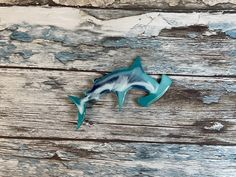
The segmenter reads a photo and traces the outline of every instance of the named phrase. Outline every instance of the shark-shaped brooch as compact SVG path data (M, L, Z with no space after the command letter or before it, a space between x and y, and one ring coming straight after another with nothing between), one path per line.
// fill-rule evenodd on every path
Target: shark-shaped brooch
M163 96L168 89L172 83L172 80L166 75L162 75L160 83L159 83L153 78L145 73L142 66L141 61L141 57L137 56L134 62L129 68L122 68L114 71L100 78L95 79L92 89L86 92L84 98L79 98L75 96L69 96L70 100L77 106L78 110L78 122L77 127L80 127L84 121L86 112L86 103L92 100L99 100L100 96L106 93L111 92L115 92L118 98L118 103L120 111L124 103L127 92L131 89L138 89L143 90L149 94L139 98L137 101L140 106L146 107L150 105L156 101Z

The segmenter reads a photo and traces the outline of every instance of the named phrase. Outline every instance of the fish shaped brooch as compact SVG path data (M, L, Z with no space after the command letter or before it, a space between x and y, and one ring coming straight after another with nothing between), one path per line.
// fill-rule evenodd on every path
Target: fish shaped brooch
M127 92L131 89L139 89L147 92L147 95L140 97L137 101L140 106L147 107L156 101L161 98L171 85L173 81L166 75L162 75L160 83L159 83L153 78L145 73L142 66L141 61L141 57L136 57L134 63L130 67L126 68L121 68L94 80L94 84L91 90L87 91L82 99L75 96L69 96L70 100L77 106L78 110L78 122L77 127L80 127L84 121L86 112L86 105L88 101L95 100L99 100L101 95L105 93L114 92L116 93L118 100L119 109L121 110L124 103Z

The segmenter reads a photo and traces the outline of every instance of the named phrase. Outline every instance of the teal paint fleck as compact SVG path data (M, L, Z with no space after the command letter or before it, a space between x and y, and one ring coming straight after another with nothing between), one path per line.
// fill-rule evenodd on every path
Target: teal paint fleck
M17 52L17 53L25 59L26 59L30 58L33 54L32 50L24 50Z
M207 104L218 103L220 99L220 95L211 95L207 96L204 96L203 99L203 103Z
M4 46L8 44L4 41L0 41L0 46Z
M96 54L96 52L94 53L90 52L92 53L84 53L82 50L81 52L78 48L78 50L75 51L77 52L62 51L55 54L55 58L59 60L61 62L65 64L66 63L70 61L79 60L86 60L90 59L94 60L96 58L94 58Z
M224 88L225 88L227 92L231 92L236 93L236 86L234 82L226 84L225 83Z
M232 50L227 53L225 53L232 57L236 57L236 50L232 49L234 50Z
M92 34L84 31L74 31L62 29L54 26L48 26L44 28L42 28L39 26L34 26L33 28L29 29L28 33L34 38L37 39L43 39L56 42L59 42L64 46L78 47L77 46L82 43L86 43L86 39L91 40L91 38L89 37L86 38L86 36L92 36L90 35ZM92 40L94 40L93 38Z
M229 30L225 32L225 34L234 39L236 39L236 29L231 29L233 30Z
M65 39L65 34L64 34L60 31L63 31L55 27L52 26L51 25L49 29L43 29L41 36L38 36L41 38L52 41L59 42L63 42Z
M225 29L231 29L234 25L235 24L227 23L210 23L209 25L209 29L214 30L218 30L216 29L223 31L223 32L227 30Z
M28 33L24 32L14 31L10 36L11 39L23 42L32 42L33 39Z
M187 33L187 36L192 39L194 39L198 37L198 33L194 32L191 32Z
M144 48L159 48L160 46L160 41L159 43L158 39L152 38L154 39L146 38L131 38L113 37L107 37L102 41L102 45L106 47L123 48L129 48L133 49Z
M12 44L6 44L8 45L4 45L4 46L0 48L0 59L8 59L14 52L16 48L16 46Z
M67 62L68 61L72 61L77 59L78 57L79 56L75 53L66 51L61 51L63 52L59 52L55 54L55 58L62 62L63 63Z
M212 30L218 30L223 32L228 36L231 38L235 39L236 37L236 29L232 29L235 28L235 24L229 23L210 23L209 25L209 29Z

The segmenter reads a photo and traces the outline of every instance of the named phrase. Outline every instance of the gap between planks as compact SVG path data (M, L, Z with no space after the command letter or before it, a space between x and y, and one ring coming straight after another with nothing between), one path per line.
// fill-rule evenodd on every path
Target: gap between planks
M30 70L34 70L51 71L58 71L73 72L77 72L92 73L96 73L103 74L110 73L110 71L100 70L84 70L72 68L71 69L57 68L52 68L34 67L26 66L28 67L20 66L0 66L0 70L1 68L6 69L13 69ZM187 74L166 74L170 76L182 77L186 76L187 77L193 77L211 78L236 78L236 75L208 75L210 76L204 75L199 75L193 74L195 75ZM152 74L147 72L145 73L150 74L154 76L158 76L167 73L161 73L155 74L157 73ZM128 66L123 66L126 67Z
M225 143L221 142L223 143L214 144L216 143L200 142L201 143L195 142L169 142L167 141L163 142L159 142L141 141L136 140L132 141L131 140L113 139L80 139L66 138L54 137L56 138L48 137L31 137L13 136L0 136L0 139L5 139L24 140L37 140L56 141L64 141L83 142L89 142L108 143L114 143L112 142L119 143L125 143L127 144L132 143L136 143L155 144L167 144L172 145L170 144L177 145L190 145L209 146L213 145L216 146L236 146L236 143L229 144Z

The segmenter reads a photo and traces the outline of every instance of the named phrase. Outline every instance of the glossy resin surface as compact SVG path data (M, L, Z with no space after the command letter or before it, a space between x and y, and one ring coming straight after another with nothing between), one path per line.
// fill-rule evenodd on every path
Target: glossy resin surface
M146 107L150 105L154 102L161 98L171 85L172 81L167 75L163 75L159 84L154 78L153 78L145 73L142 67L141 61L141 57L137 56L134 62L129 68L122 68L114 71L102 77L95 80L92 89L85 93L85 97L81 98L74 96L68 96L77 107L78 109L78 129L84 121L86 112L86 103L92 100L99 100L102 94L111 92L115 92L118 98L119 109L121 110L124 103L127 92L131 89L138 89L143 90L148 93L148 94L138 99L138 104L142 106Z

